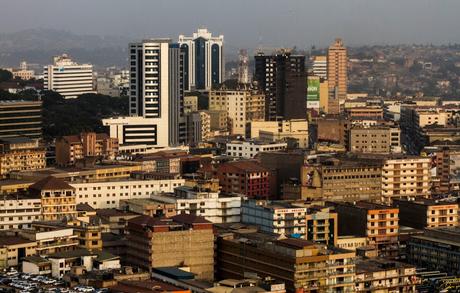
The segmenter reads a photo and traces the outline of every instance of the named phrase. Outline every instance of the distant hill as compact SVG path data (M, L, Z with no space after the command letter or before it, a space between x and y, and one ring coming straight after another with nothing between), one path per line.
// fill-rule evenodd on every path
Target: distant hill
M37 63L41 65L47 64L51 62L52 56L64 53L68 53L79 62L89 62L98 66L112 66L110 65L122 66L126 65L127 49L130 39L120 36L109 36L79 35L68 31L49 29L31 29L13 33L0 33L0 66L18 66L20 61L25 60L30 63Z

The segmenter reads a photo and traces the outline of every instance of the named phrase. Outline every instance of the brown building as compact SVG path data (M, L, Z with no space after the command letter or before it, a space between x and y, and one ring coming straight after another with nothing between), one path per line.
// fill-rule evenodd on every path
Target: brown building
M399 128L391 127L374 126L370 127L359 127L355 126L350 131L349 145L348 150L352 152L365 153L380 153L384 154L393 153L401 153L400 135L401 133Z
M305 165L301 167L301 179L299 184L284 185L283 197L286 199L319 199L337 201L375 200L381 198L381 175L382 169L380 160L366 159L342 156L332 157L324 157L318 156L316 160L314 159L308 161Z
M347 65L348 61L347 56L347 49L345 48L341 39L336 39L334 43L330 46L328 50L327 61L327 76L330 94L328 106L328 113L332 114L336 114L340 113L340 102L345 101L347 93Z
M317 143L325 142L339 144L345 147L348 147L349 131L352 124L350 120L342 117L338 117L328 116L329 117L319 118L316 120L317 126Z
M387 257L393 257L397 256L398 250L399 218L399 212L398 208L362 201L354 203L329 202L330 205L334 206L335 210L338 214L339 220L339 235L346 235L367 236L369 244L375 246L378 250L380 256Z
M74 165L79 160L88 157L98 157L110 159L114 159L118 151L118 139L114 138L110 138L107 134L103 133L84 132L79 135L64 136L56 141L56 163L61 166Z
M458 203L443 202L430 199L421 198L417 199L393 199L393 206L399 208L400 225L418 229L457 226L459 225L458 218Z
M225 193L236 193L243 194L251 198L269 198L272 193L270 184L274 182L274 179L271 171L261 166L258 162L250 160L243 160L239 161L227 162L220 164L217 168L217 176L222 187L221 191Z
M169 218L155 218L147 216L141 216L128 220L127 229L129 233L127 236L127 262L134 265L150 271L153 268L173 266L182 267L189 267L191 273L195 273L198 279L213 280L214 264L214 239L212 223L201 217L190 215L182 214Z
M171 217L176 215L176 209L174 203L161 203L152 199L146 198L144 199L132 199L120 200L120 209L123 210L132 212L153 217L163 216L167 217Z
M65 219L71 219L77 217L75 189L67 183L61 179L56 178L52 176L49 176L35 183L29 187L29 190L32 195L36 195L41 197L41 201L43 221L49 221Z
M25 138L12 138L8 139L0 140L0 178L3 179L7 177L12 171L29 171L43 169L46 167L45 153L46 154L45 149L39 146L38 140L34 140Z
M367 106L365 107L358 107L350 108L347 110L347 114L349 118L353 120L368 119L372 119L383 120L384 116L383 108L380 106Z
M276 240L271 234L257 233L244 233L240 234L224 232L217 238L216 259L216 275L218 279L240 279L245 277L245 273L253 273L260 277L270 277L275 278L285 283L287 292L352 292L354 288L354 263L355 253L332 247L327 248L323 245L301 239L288 238Z

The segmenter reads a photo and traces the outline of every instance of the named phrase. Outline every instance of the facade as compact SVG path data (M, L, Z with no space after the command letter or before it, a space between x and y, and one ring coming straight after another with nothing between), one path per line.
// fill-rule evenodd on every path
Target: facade
M26 137L34 139L40 139L42 136L42 101L29 101L13 100L11 101L0 101L0 139L5 139L17 137Z
M241 205L241 196L237 195L228 195L222 194L197 187L182 186L175 188L174 195L163 194L161 195L154 195L150 198L158 203L165 204L174 204L177 214L188 214L203 217L207 220L213 223L240 223Z
M327 248L323 245L316 244L308 240L290 238L277 240L263 233L246 233L240 235L227 233L218 237L216 253L216 274L219 279L231 278L238 279L244 278L246 272L254 273L261 277L270 277L275 278L285 283L287 292L354 292L354 273L355 267L354 263L355 253L333 247Z
M237 161L233 162L228 162L220 164L217 169L217 177L221 186L221 191L227 193L243 194L250 198L269 198L271 194L270 187L271 182L273 179L270 170L263 167L255 161Z
M41 197L42 217L44 221L51 221L67 219L74 219L77 215L75 189L63 180L50 176L36 182L29 187L29 191L32 195Z
M73 228L62 227L58 227L41 223L37 222L32 225L32 229L26 230L21 231L21 236L30 240L36 242L36 254L40 256L46 256L55 253L60 252L71 251L76 250L79 244L78 237L74 232Z
M393 199L393 206L399 208L400 214L400 223L402 226L406 226L418 229L444 227L457 226L459 225L458 216L458 203L445 202L422 198L418 199Z
M255 57L255 79L258 83L259 88L265 93L265 116L266 120L273 121L279 120L302 119L306 119L306 81L305 56L297 55L291 55L291 53L286 51L280 51L273 55L266 55L262 53L258 53Z
M278 141L285 141L289 144L294 144L295 147L302 148L307 148L309 143L308 120L298 119L292 119L294 120L270 121L252 121L247 125L246 136L252 138L259 138L259 139L273 142Z
M31 171L43 169L46 167L46 161L45 156L46 152L44 148L40 147L38 140L34 139L20 138L12 138L8 139L0 140L0 178L5 178L10 175L11 172L18 171Z
M194 112L186 113L187 129L187 145L195 145L201 142L208 140L211 136L211 115L205 111L198 111Z
M135 121L138 123L124 125L123 130L130 129L132 138L140 139L144 139L150 144L157 146L163 146L176 145L185 140L184 101L184 54L178 44L174 44L168 39L152 39L130 44L130 74L129 111L130 115L149 119L145 121ZM145 125L150 125L149 129L145 129Z
M65 98L76 98L80 95L90 93L97 93L94 91L93 78L93 66L90 64L79 64L73 61L70 57L65 54L53 57L54 65L49 65L44 67L44 88L48 90L52 90L57 92Z
M226 111L227 114L229 133L235 135L245 135L246 123L253 121L263 121L265 117L265 95L255 90L247 88L232 90L223 89L211 90L209 94L209 110L214 111Z
M37 242L32 240L27 239L19 236L7 236L3 235L0 238L0 263L2 263L4 268L13 267L18 267L21 263L24 258L35 255L36 253Z
M312 241L316 243L321 243L326 245L337 246L338 236L338 216L336 212L332 211L329 207L315 206L311 206L307 208L306 221L306 230L305 239Z
M186 95L188 96L184 96L184 112L185 114L198 111L198 96L192 96Z
M384 260L386 259L376 259L366 259L357 261L356 266L356 275L355 280L356 288L356 292L416 292L417 279L415 266L410 265L400 262Z
M314 56L312 62L312 74L315 76L325 79L327 78L328 71L327 56Z
M157 201L151 198L147 198L143 199L134 199L120 200L120 209L123 210L128 211L142 215L146 215L152 217L158 217L164 216L168 218L176 215L176 204L172 203L164 203Z
M347 236L339 236L336 242L336 246L340 248L348 250L355 251L358 249L356 248L367 246L367 237L353 236L354 235L349 236L345 235Z
M258 153L263 152L272 152L284 150L287 148L287 143L283 142L278 142L260 141L252 140L250 141L233 141L226 144L226 152L227 156L231 156L243 158L247 159L251 159L255 157Z
M430 270L438 270L449 274L450 275L456 275L460 274L460 229L457 227L445 227L441 228L437 228L425 229L423 235L412 236L407 244L408 252L408 262L417 266L429 269Z
M79 160L89 157L99 157L105 159L114 159L118 152L118 140L115 138L110 138L106 133L100 133L86 132L79 135L65 136L56 140L56 164L63 166L74 165Z
M35 221L40 221L42 217L41 214L42 210L41 205L41 199L38 197L30 197L18 194L12 194L8 195L4 195L2 199L0 196L0 230L25 229L31 227L31 223Z
M336 39L335 43L330 46L328 50L327 61L327 75L329 90L331 94L329 98L328 109L328 113L335 114L340 113L340 102L345 101L347 93L347 62L348 64L347 55L347 49L345 48L341 39Z
M184 52L184 84L187 91L195 89L200 90L209 90L214 86L224 82L225 65L223 44L224 40L224 36L213 37L211 33L205 28L200 28L190 37L180 35L178 41L180 47Z
M286 237L305 238L306 236L306 220L307 208L299 207L280 201L255 200L251 199L243 202L242 205L241 218L242 223L254 225L258 226L261 232L278 234Z
M380 256L387 257L393 257L397 256L398 250L399 220L399 209L363 201L358 202L353 203L330 202L338 214L339 220L339 235L346 235L366 236L368 244L375 246L378 250Z
M108 180L96 182L72 182L71 185L75 190L76 202L78 204L83 203L87 204L96 209L118 208L121 200L136 199L148 198L157 193L168 192L173 192L174 188L184 185L185 179L147 180L143 180L127 179L125 180Z
M402 152L400 139L401 133L400 129L395 127L384 127L380 126L370 127L355 127L357 126L351 128L350 132L349 147L349 151L363 153L398 153Z
M201 217L190 215L181 214L170 218L154 218L147 216L141 216L128 220L127 229L129 233L127 237L127 262L150 271L156 268L172 266L188 267L199 279L213 280L214 264L214 238L212 225L213 224Z
M393 156L395 157L386 159L382 168L382 201L389 203L394 198L423 197L429 197L430 193L430 174L431 158L425 157Z

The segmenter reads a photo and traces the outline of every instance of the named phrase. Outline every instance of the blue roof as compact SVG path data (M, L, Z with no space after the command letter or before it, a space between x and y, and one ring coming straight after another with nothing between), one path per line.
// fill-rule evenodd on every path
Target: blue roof
M194 274L180 269L176 267L161 267L157 268L153 268L153 272L178 280L185 280L194 279L195 275Z

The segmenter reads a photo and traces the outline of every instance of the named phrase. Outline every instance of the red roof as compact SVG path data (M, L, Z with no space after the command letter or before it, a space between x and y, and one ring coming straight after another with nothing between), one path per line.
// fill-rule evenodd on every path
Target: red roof
M257 162L253 160L239 160L241 161L227 162L222 164L218 167L219 169L223 168L229 170L233 170L233 172L268 172L269 170L262 166Z
M68 184L68 183L61 179L51 176L47 176L49 177L44 178L33 184L29 187L30 189L42 191L40 190L74 190L74 188Z

